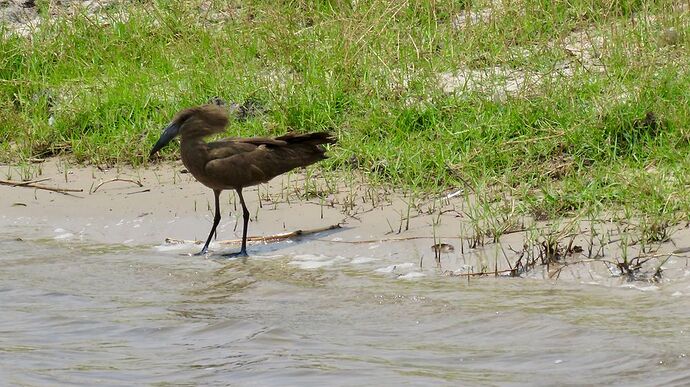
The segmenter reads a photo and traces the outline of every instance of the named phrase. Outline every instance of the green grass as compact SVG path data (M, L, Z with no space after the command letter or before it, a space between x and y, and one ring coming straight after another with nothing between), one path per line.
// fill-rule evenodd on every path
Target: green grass
M657 215L690 213L690 86L690 66L686 60L690 39L690 10L679 1L525 0L497 3L475 0L441 2L423 1L255 1L145 2L100 11L101 20L87 12L45 23L29 39L6 34L0 42L0 161L15 163L34 157L66 153L80 162L142 164L162 127L179 109L201 103L216 95L235 102L255 98L269 111L246 122L233 122L227 131L233 135L268 135L289 131L334 130L340 141L325 168L359 169L375 180L415 189L438 190L469 184L499 186L502 192L522 200L523 211L557 217L591 209L630 208L639 213ZM471 75L465 91L443 92L438 75L461 70ZM506 93L502 90L510 71L529 75L530 82ZM487 15L479 22L456 23L458 16L475 12ZM571 44L584 44L585 57ZM176 150L173 146L164 153L174 159Z

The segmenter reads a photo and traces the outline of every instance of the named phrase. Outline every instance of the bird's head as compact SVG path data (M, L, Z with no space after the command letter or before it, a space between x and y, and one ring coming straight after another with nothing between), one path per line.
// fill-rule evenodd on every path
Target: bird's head
M184 138L197 138L206 136L223 131L228 122L228 114L227 110L224 106L214 103L185 109L177 113L173 120L167 126L150 152L149 158L154 155L179 134Z

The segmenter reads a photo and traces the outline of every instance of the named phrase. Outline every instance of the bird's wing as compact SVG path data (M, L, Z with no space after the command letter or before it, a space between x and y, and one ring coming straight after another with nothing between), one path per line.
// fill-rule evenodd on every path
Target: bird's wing
M205 172L210 179L227 188L236 188L249 186L265 182L276 176L298 167L306 166L325 158L324 151L320 144L331 143L335 141L328 133L313 133L303 135L289 134L275 139L269 138L237 138L208 143L208 161L205 166Z
M237 143L231 147L218 148L209 152L211 159L205 164L205 171L208 177L217 182L229 188L236 188L254 185L268 180L275 175L271 172L271 166L275 161L265 144L258 146L253 144Z
M207 143L207 147L209 160L215 160L227 158L236 155L254 151L257 147L256 145L248 143L238 142L233 139L226 139Z

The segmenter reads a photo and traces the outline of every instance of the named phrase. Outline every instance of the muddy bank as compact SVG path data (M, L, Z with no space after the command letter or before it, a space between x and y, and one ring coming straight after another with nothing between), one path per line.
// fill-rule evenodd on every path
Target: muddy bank
M554 281L576 281L620 286L665 286L681 293L687 292L690 233L687 223L658 225L613 222L605 219L567 219L538 222L528 217L499 211L461 190L438 196L404 193L368 186L362 176L344 173L326 174L298 172L279 177L267 184L244 190L252 218L248 234L257 238L298 231L309 231L340 225L337 229L276 241L257 241L250 245L250 255L290 257L290 265L306 270L326 269L350 262L375 262L374 271L381 275L405 279L433 276L451 276L467 282L481 277L506 276L538 278ZM180 164L165 164L144 168L115 168L77 167L59 159L24 167L1 166L5 180L19 181L28 179L44 187L72 190L67 192L0 185L0 226L12 237L23 238L27 229L32 230L30 238L52 239L66 243L93 243L145 247L170 254L193 253L201 248L193 242L204 240L213 221L212 192L195 181ZM211 258L237 249L242 230L235 193L228 191L221 196L222 218L216 239L211 246Z

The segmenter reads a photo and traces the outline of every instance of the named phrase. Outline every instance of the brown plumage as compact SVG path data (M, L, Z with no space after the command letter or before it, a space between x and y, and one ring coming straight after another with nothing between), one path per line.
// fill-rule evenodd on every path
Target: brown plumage
M221 217L220 213L219 196L222 190L233 189L237 192L243 211L244 222L242 244L240 252L232 255L246 256L246 242L249 213L242 195L242 188L266 182L274 177L299 167L304 167L327 158L323 144L334 144L337 140L326 132L302 134L289 133L279 137L231 138L205 143L204 137L217 133L223 132L228 122L228 111L222 106L208 104L183 110L179 112L165 130L151 151L151 157L179 134L181 138L181 156L184 165L197 180L213 190L215 198L215 214L213 226L204 246L198 254L205 254Z

